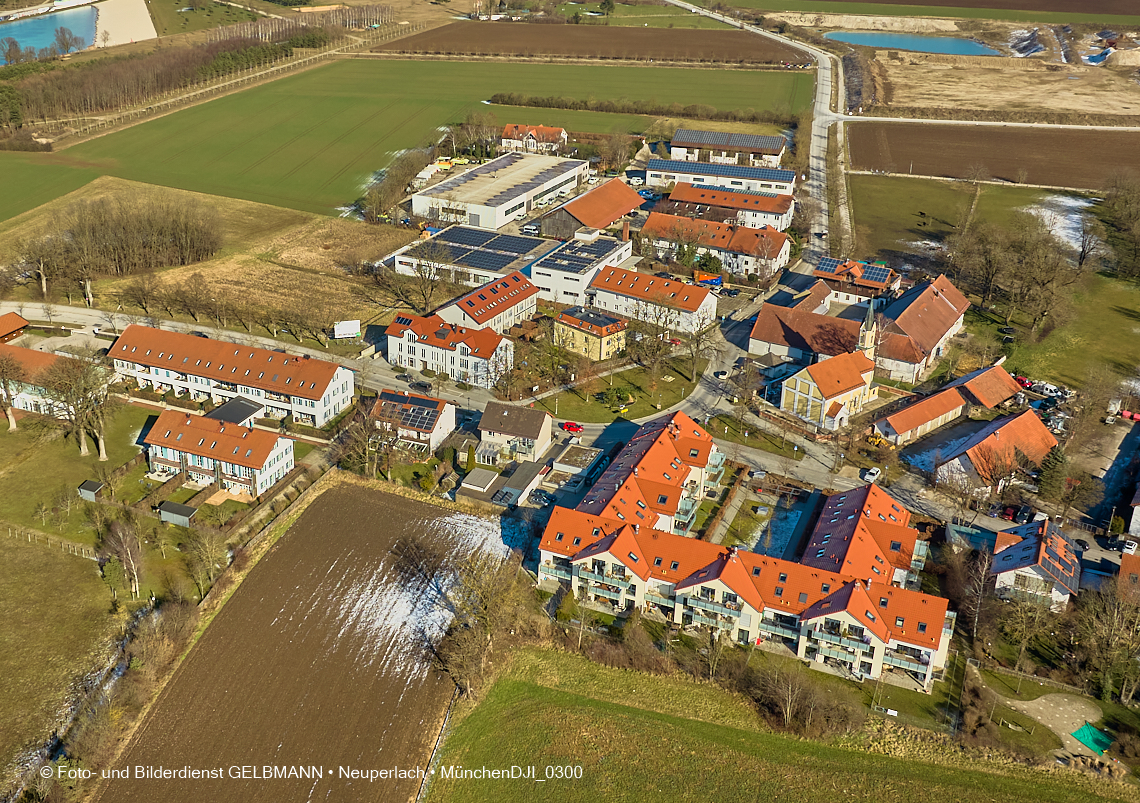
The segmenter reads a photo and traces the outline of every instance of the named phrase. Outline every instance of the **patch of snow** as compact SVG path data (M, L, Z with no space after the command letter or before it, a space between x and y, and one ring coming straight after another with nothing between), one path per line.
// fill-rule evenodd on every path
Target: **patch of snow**
M1081 227L1087 209L1096 202L1091 199L1069 195L1048 195L1040 203L1020 210L1040 218L1059 241L1077 251L1080 247Z
M928 472L934 471L936 460L943 459L953 454L973 436L967 435L947 442L940 443L937 447L916 454L904 455L901 459L916 468Z

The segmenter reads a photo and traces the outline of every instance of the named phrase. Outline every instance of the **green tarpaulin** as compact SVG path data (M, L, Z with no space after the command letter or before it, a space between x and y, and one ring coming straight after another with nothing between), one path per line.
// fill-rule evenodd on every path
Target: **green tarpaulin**
M1081 728L1071 734L1073 737L1092 750L1098 755L1102 755L1113 743L1113 739L1105 733L1092 726L1086 722Z

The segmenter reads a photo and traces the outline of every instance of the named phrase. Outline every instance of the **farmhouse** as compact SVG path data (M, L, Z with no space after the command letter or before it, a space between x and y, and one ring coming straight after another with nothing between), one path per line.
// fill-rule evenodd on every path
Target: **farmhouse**
M41 375L61 358L53 354L0 343L0 357L10 357L19 364L23 372L23 378L19 381L5 381L0 378L0 392L10 404L12 408L54 417L64 417L66 413L57 402L53 401L42 383Z
M758 191L732 190L725 187L679 183L670 192L667 204L659 204L662 212L690 217L736 223L742 226L757 228L768 226L783 232L791 225L794 213L794 196Z
M771 276L788 264L790 257L791 241L787 236L773 228L750 228L731 223L719 223L651 212L641 231L643 237L651 240L660 259L674 259L681 248L694 247L699 254L711 254L720 260L726 271L740 275L754 275L763 279Z
M633 245L631 241L602 236L597 229L577 231L569 241L560 244L554 249L534 262L529 269L532 282L539 288L539 298L561 304L579 305L585 301L591 283L600 271L608 265L618 265L631 257Z
M891 379L917 383L927 371L935 366L944 353L949 340L962 329L965 312L971 305L945 276L940 275L936 280L920 283L907 291L883 310L884 324L881 331L876 356L877 364Z
M565 203L542 218L541 227L543 235L566 240L573 237L575 232L583 228L602 230L607 229L621 221L623 217L638 209L645 201L636 191L619 179L615 178Z
M488 328L471 328L448 323L437 315L427 316L399 315L385 331L387 342L387 359L392 365L447 374L452 380L486 388L492 388L503 375L513 367L514 349L512 341Z
M622 317L649 322L675 331L694 332L703 330L716 321L716 299L708 289L614 267L607 267L595 276L587 290L587 300L590 305Z
M144 439L150 471L170 473L185 472L192 481L204 484L217 483L222 489L256 498L294 468L293 441L271 432L236 425L175 410L167 410L160 414Z
M607 314L581 307L573 307L560 312L554 324L554 335L555 343L568 350L585 356L596 362L607 360L617 355L625 349L628 321Z
M400 444L415 451L433 453L440 447L447 436L455 430L455 405L437 398L406 392L407 391L381 390L369 414L377 429L381 431L395 434Z
M294 421L320 427L353 404L354 376L350 370L331 362L184 334L130 324L110 349L116 375L161 393L170 391L199 401L210 400L216 404L240 396L249 398L263 405L271 417L292 416Z
M523 462L538 462L549 448L552 441L551 415L539 409L489 402L486 406L479 423L480 445L476 454L476 461L485 465L497 465L502 457Z
M918 539L918 531L908 526L911 513L875 484L828 496L804 553L802 563L819 569L858 577L868 583L883 583L916 589L921 585L919 577L929 553L928 543Z
M1022 390L1007 371L998 364L992 367L980 369L950 382L946 387L959 389L970 402L987 408L992 409L1015 397Z
M477 287L517 271L525 272L534 261L554 250L558 244L541 238L516 235L501 235L491 231L464 226L450 226L430 238L413 243L398 250L391 257L395 271L403 275L421 277L428 280L443 279L452 283Z
M831 303L838 303L848 305L858 305L874 302L876 307L885 306L885 301L900 288L901 278L896 272L882 264L875 264L824 257L813 271L813 276L825 283L832 292Z
M748 353L755 355L773 355L799 362L811 361L818 356L830 357L853 351L857 348L862 325L857 321L827 316L803 309L765 304L758 314L750 336Z
M793 194L796 174L792 171L761 167L752 167L696 162L650 159L647 164L646 183L650 187L666 188L679 183L724 187L731 190L766 191L782 194Z
M723 132L677 129L670 142L670 157L674 160L720 164L778 167L787 143L783 136L765 136Z
M997 534L991 570L991 575L995 577L995 592L1000 598L1047 602L1054 611L1064 611L1071 596L1079 591L1081 568L1074 544L1048 518L1011 528Z
M21 336L28 324L28 321L18 314L13 312L0 315L0 344L8 343Z
M871 397L870 389L875 369L874 362L863 352L857 351L822 360L806 367L783 382L780 408L824 430L832 431L846 427L852 415L857 415Z
M1039 466L1050 450L1057 445L1057 441L1032 409L1022 413L1003 417L989 422L964 443L940 456L941 460L935 467L935 478L941 482L967 482L980 489L989 488L1001 491L1025 461Z
M955 619L945 600L876 580L868 582L854 576L720 546L607 515L558 507L554 509L541 540L538 576L540 585L567 584L579 600L611 612L637 609L660 614L682 627L706 627L725 631L740 644L755 644L770 639L785 645L802 660L836 664L861 677L879 678L884 671L906 673L929 692L937 670L944 668Z
M461 223L486 229L499 229L511 221L525 216L537 202L560 195L571 195L585 178L588 162L549 156L508 153L452 177L412 195L412 213L417 216L446 223Z
M725 454L718 449L708 433L682 411L655 419L641 426L590 489L578 507L577 511L664 531L683 534L690 529L706 490L716 487L725 463Z
M527 153L537 153L554 154L563 151L568 141L566 129L542 126L530 126L515 124L509 124L504 127L500 142L500 148L504 151L521 151Z
M874 423L875 431L895 445L900 446L917 439L961 416L966 410L967 402L956 388L948 388L917 401Z
M536 313L538 290L522 273L516 271L503 278L494 280L436 311L435 315L446 322L457 326L477 329L486 328L502 335L517 324L533 317Z

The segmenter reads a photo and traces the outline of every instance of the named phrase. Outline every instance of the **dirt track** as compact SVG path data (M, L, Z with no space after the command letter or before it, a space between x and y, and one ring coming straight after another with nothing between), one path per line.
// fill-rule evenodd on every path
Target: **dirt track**
M966 178L972 165L982 164L992 178L1017 182L1019 169L1027 170L1026 183L1093 189L1100 188L1117 169L1127 168L1140 173L1140 133L1111 131L956 125L944 126L909 123L855 122L847 126L852 168L944 177Z
M316 501L246 579L191 652L115 767L130 770L132 778L109 781L95 800L105 803L241 803L405 801L417 791L419 779L370 781L339 778L340 766L369 770L424 767L453 686L428 668L421 634L439 628L441 618L430 601L432 582L397 561L409 543L426 543L440 550L461 549L497 533L497 524L350 485L330 490ZM135 766L211 768L260 767L316 766L325 770L321 779L138 780Z
M804 53L771 40L743 32L693 29L651 29L621 27L479 22L458 22L373 48L374 52L527 56L545 55L583 58L719 62L726 63L808 63Z

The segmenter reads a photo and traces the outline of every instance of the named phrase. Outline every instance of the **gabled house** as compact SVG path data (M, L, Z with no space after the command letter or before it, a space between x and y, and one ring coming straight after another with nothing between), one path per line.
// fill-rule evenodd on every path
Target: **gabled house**
M646 321L665 329L684 332L702 331L716 322L716 297L706 288L616 267L606 267L597 273L587 289L587 300L589 305L625 318Z
M970 403L992 409L1015 397L1022 390L1006 370L999 365L978 369L947 384L946 388L958 388Z
M646 174L647 186L667 189L679 183L725 187L731 190L766 191L778 194L793 194L797 172L770 167L758 167L679 160L650 159L647 163Z
M607 360L617 355L625 349L628 321L608 314L582 307L571 307L560 312L554 323L554 336L556 344L568 350L585 356L596 362Z
M883 304L877 300L888 297L898 290L901 283L901 276L884 264L870 263L824 257L813 271L813 275L817 280L822 281L832 290L832 302L848 305L856 305L874 303L876 307Z
M542 126L531 126L515 124L506 124L501 136L500 148L505 151L519 151L529 153L558 153L565 149L568 139L567 132L562 128Z
M1001 417L989 422L967 440L941 456L934 468L936 480L942 482L968 481L978 489L992 489L999 493L1017 473L1024 463L1040 466L1048 453L1058 442L1031 409L1020 414Z
M673 259L680 248L695 248L698 254L709 254L718 258L728 272L739 275L754 275L762 278L768 278L787 265L790 259L791 239L773 227L751 228L739 225L651 212L641 231L642 237L651 241L660 259Z
M950 339L962 330L965 312L970 306L968 301L946 277L941 275L934 280L921 283L906 291L883 310L884 323L881 328L876 354L877 366L895 380L916 383L931 369L935 367L944 354Z
M582 228L604 230L621 222L624 217L639 208L646 201L635 190L620 179L615 178L568 201L541 218L541 230L545 236L568 240Z
M1071 596L1079 592L1081 571L1080 564L1074 544L1048 518L1011 528L997 534L990 574L995 577L995 593L1002 598L1041 601L1057 612L1065 609Z
M9 393L12 408L54 417L66 417L66 412L58 403L54 402L42 383L41 375L62 358L56 355L31 349L0 343L0 356L12 357L22 368L24 377L20 382L10 382L6 389L0 379L0 393L7 401Z
M387 359L392 365L447 374L452 380L486 388L492 388L503 375L513 367L514 345L512 341L488 328L472 328L448 323L437 315L426 316L399 315L385 331L387 339Z
M967 407L967 403L958 389L949 388L918 400L874 423L875 431L895 445L900 446L917 439L963 415Z
M767 302L760 310L751 332L749 342L749 355L774 355L802 362L811 361L818 356L831 357L853 351L858 347L861 325L859 321L822 315L806 309L776 306Z
M833 431L845 427L853 416L858 414L872 397L871 386L875 370L874 362L862 352L857 351L829 358L807 366L783 382L780 408L824 430Z
M11 312L0 315L0 344L5 344L21 336L28 325L28 321L18 314L14 312Z
M539 290L522 272L516 271L501 278L495 279L437 310L434 314L450 325L475 329L489 329L501 335L519 323L531 319L536 313Z
M399 442L411 449L429 454L434 453L455 429L455 405L441 399L408 392L384 389L380 391L368 415L378 430L395 434Z
M667 204L659 204L659 211L687 217L697 217L724 222L734 222L742 226L757 228L769 226L783 232L791 225L794 214L794 199L792 195L758 191L749 191L713 185L695 185L682 182L674 186L670 192Z
M777 167L788 143L782 135L757 135L684 129L678 129L670 140L670 157L675 160L708 162L716 164L763 166Z
M476 453L477 462L487 465L496 465L504 458L521 462L535 462L541 459L551 444L552 440L551 415L536 408L515 406L490 401L486 406L479 423L480 445Z

